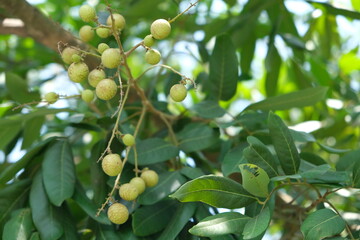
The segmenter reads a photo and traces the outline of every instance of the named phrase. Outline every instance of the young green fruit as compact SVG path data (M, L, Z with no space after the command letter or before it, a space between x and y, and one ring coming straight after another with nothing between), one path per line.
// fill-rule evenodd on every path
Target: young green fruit
M111 33L110 29L104 27L100 27L96 29L96 34L101 38L105 38L109 37Z
M121 185L119 189L119 194L121 198L127 201L131 201L136 199L137 198L139 194L136 186L131 184L132 183L127 183L122 185Z
M129 146L133 146L135 143L135 139L133 135L129 134L124 134L126 135L122 136L122 140L124 144L124 145Z
M72 60L74 63L78 63L82 61L83 60L80 55L77 54L73 54L72 56Z
M122 162L120 156L117 154L109 154L105 156L102 161L102 168L105 173L109 176L116 176L121 172L123 165L122 167Z
M101 56L101 61L104 66L111 69L113 68L117 68L120 65L121 61L121 57L120 50L116 48L109 48L104 51Z
M97 46L99 47L97 48L99 53L102 54L105 50L110 48L107 44L103 43L101 43Z
M94 32L91 26L87 25L84 25L84 26L80 28L79 33L80 39L84 41L84 42L88 42L88 41L92 40L92 39L94 36Z
M156 185L158 183L159 179L158 175L155 171L151 170L146 170L142 172L140 177L143 179L147 187L152 187Z
M96 87L98 83L102 80L106 78L106 76L105 72L101 69L94 69L89 73L88 77L88 81L89 83L92 87Z
M88 5L82 5L79 10L79 14L81 19L85 22L90 22L94 21L96 17L96 13L94 8Z
M150 31L151 31L152 36L156 39L163 39L167 37L170 34L171 30L171 26L169 22L167 20L163 19L156 19L151 25Z
M89 73L89 69L87 65L83 62L78 62L80 63L73 63L69 66L68 71L68 75L71 81L78 83L79 83L87 79Z
M144 40L144 44L146 47L150 47L154 45L155 41L152 35L148 35L144 38L143 42Z
M182 84L176 84L172 86L170 90L170 96L175 102L179 102L183 101L186 97L187 95L187 91L186 87Z
M124 29L124 28L126 24L124 17L121 14L115 13L113 14L112 15L114 19L115 27L116 29L120 30ZM110 26L112 26L112 21L111 14L107 19L107 20L106 24Z
M144 180L140 177L135 177L130 180L130 184L131 184L137 188L138 192L139 195L143 193L144 192L146 188L146 184Z
M107 213L109 220L113 223L118 224L122 224L126 222L128 220L129 216L129 212L126 206L122 204L118 203L113 203L109 208Z
M116 94L117 90L117 86L115 82L113 80L109 79L103 79L97 84L96 89L96 94L99 99L104 100L109 100L113 98Z
M145 61L150 64L154 65L160 62L161 58L161 56L160 52L154 49L151 49L147 51L145 55Z
M70 64L74 62L73 61L72 56L75 54L79 54L79 51L75 49L70 47L66 47L62 52L61 55L63 60L66 64Z
M86 89L83 92L82 90L81 96L82 98L85 102L90 103L94 98L94 92L92 90Z
M52 104L56 102L59 98L59 95L54 92L48 92L50 93L46 93L44 97L45 101L46 101L50 104Z

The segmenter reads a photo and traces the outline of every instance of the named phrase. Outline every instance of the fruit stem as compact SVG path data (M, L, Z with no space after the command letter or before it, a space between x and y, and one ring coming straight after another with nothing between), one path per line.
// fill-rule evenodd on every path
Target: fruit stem
M125 104L123 103L125 103L129 93L130 87L127 87L124 98L124 100L120 106L120 107L117 113L117 116L114 128L113 128L111 137L105 150L100 157L97 162L98 162L103 159L103 158L108 151L110 151L110 147L112 142L115 137L117 130L118 132L118 127L120 119L121 114Z
M134 46L129 50L126 52L125 53L126 57L127 57L140 46L143 46L144 42L145 41L142 41L140 42Z
M119 174L118 174L113 187L111 191L108 195L105 202L102 204L101 208L97 210L96 216L99 216L102 210L104 210L105 206L107 205L115 191L118 187L122 172L124 168L124 166L127 161L131 147L127 147L126 151L126 155L123 161L122 168Z
M177 18L178 18L188 11L193 7L196 6L199 1L194 2L196 3L190 3L190 6L182 12L180 13L176 16L167 22L171 23L177 20Z

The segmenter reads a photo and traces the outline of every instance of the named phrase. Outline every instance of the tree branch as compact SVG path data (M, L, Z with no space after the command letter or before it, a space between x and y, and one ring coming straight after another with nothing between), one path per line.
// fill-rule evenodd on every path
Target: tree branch
M2 8L13 17L16 17L20 19L24 22L24 26L20 28L10 28L2 25L1 23L0 28L1 34L5 34L5 30L9 34L15 34L22 37L26 36L32 38L36 41L53 50L58 52L58 42L68 43L69 45L76 46L82 49L87 50L89 49L88 45L84 43L80 40L73 36L73 34L67 31L59 24L55 22L47 17L37 9L24 0L0 0L0 8ZM99 65L99 59L89 56L85 60L90 68L94 68Z

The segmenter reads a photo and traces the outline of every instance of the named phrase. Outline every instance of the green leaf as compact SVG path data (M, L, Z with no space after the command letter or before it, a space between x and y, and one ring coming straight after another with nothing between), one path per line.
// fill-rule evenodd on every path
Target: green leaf
M271 218L269 207L265 207L260 213L260 214L248 221L245 226L243 232L243 239L251 239L256 237L260 235L264 232L265 232L269 225Z
M341 8L337 8L327 3L323 3L318 1L315 1L307 0L307 2L312 3L316 6L316 5L320 5L324 7L325 7L327 13L335 15L339 15L350 18L355 19L360 19L360 13L355 11L352 11Z
M44 160L42 164L43 170L43 178L45 189L51 203L57 206L61 206L62 202L70 197L74 194L76 176L75 171L75 167L72 152L70 145L66 139L57 139L52 145L48 147L45 153Z
M285 110L296 107L301 107L310 106L325 98L328 87L314 87L298 91L273 97L270 97L262 101L250 105L243 111L252 109L253 110Z
M80 182L77 181L75 186L75 190L73 195L72 197L77 204L92 218L100 223L110 225L111 223L108 218L106 214L102 211L99 216L95 216L98 210L98 206L93 203L87 196Z
M31 188L30 195L30 205L32 213L33 222L39 232L42 239L51 240L55 240L61 237L64 231L61 223L59 213L59 209L51 205L45 191L42 174L40 171L34 178Z
M355 188L360 188L360 162L358 158L354 165L352 173L353 173L352 180L353 184L351 185Z
M269 181L270 183L269 177L265 171L261 168L256 165L252 164L240 164L239 167L242 174L242 182L244 189L248 191L250 193L256 196L263 197L267 197L268 195L268 187Z
M159 138L150 138L136 143L137 154L138 160L139 165L147 165L166 161L177 156L179 152L178 148L170 143L163 140ZM132 149L129 156L129 162L134 163L134 153Z
M349 171L351 172L355 163L358 162L358 158L360 154L360 149L346 153L345 155L341 156L336 165L336 169L339 171Z
M0 173L0 184L3 184L12 179L15 175L18 172L22 169L26 167L29 162L33 159L40 153L42 152L43 148L47 146L47 144L53 140L55 139L53 138L49 138L34 146L30 149L28 151L21 159L7 167L7 168Z
M247 145L245 144L239 144L239 145L229 151L225 156L221 166L222 171L224 176L228 176L232 173L237 172L239 172L239 167L238 169L239 164L246 163L246 160L244 156L243 157L244 150Z
M301 159L305 160L306 161L315 165L321 165L326 164L326 161L319 156L313 153L307 152L301 152L299 155Z
M282 168L287 175L295 174L298 171L300 163L300 158L293 140L291 134L289 130L280 117L271 112L270 111L268 122L270 133L271 138Z
M27 197L28 193L30 189L30 185L31 181L27 179L28 180L23 180L12 183L1 189L0 190L0 225L2 226L4 225L4 221L8 218L10 214L14 209L18 208Z
M41 240L40 235L38 232L35 232L31 235L30 240Z
M61 240L69 240L67 239L75 240L79 239L79 237L77 233L77 228L75 220L74 220L70 211L66 203L62 205L59 212L59 218L61 223L64 230L64 233L60 239Z
M179 148L185 152L192 152L201 150L209 147L216 143L216 142L218 138L218 133L217 133L210 127L206 125L199 123L192 123L187 125L186 125L182 131L176 134L177 138L179 142Z
M265 87L267 96L272 96L276 95L279 76L282 60L274 44L270 44L267 55L265 61L266 74Z
M169 197L175 198L182 202L187 202L198 201L203 202L215 207L227 208L231 209L243 207L251 203L257 199L249 193L244 189L242 185L228 178L217 176L207 175L209 176L203 176L194 180L189 181L182 186L173 194Z
M190 179L194 179L199 177L203 175L204 175L204 173L201 168L185 167L183 167L180 171L180 173Z
M40 96L38 92L29 92L28 87L26 80L23 79L17 75L9 72L6 72L5 76L6 86L9 93L12 99L20 103L27 103L40 100Z
M318 142L317 143L321 148L327 152L337 154L347 153L348 152L352 150L350 149L338 149L327 146L322 144Z
M318 166L317 166L311 169L300 174L303 178L317 178L329 171L331 168L331 166L327 164L322 165Z
M237 86L238 76L238 60L236 54L236 49L228 35L221 35L217 36L215 45L212 54L210 58L210 63L209 70L210 68L209 79L212 86L212 93L217 99L226 101L231 99L235 95Z
M179 171L174 171L176 172L165 172L159 175L159 183L155 186L150 188L146 188L145 192L140 195L138 199L138 202L143 205L150 205L155 203L165 198L170 194L177 190L180 186L186 182L186 178L185 177L181 175Z
M243 229L245 225L251 218L236 212L227 212L221 213L216 215L207 217L202 220L196 225L189 230L190 233L198 236L207 237L219 236L229 234L241 234Z
M276 161L274 157L270 151L261 141L254 137L250 135L247 139L247 140L250 145L250 146L245 149L244 150L243 154L249 164L250 163L254 164L265 170L269 177L271 178L279 175L278 173Z
M196 112L200 117L213 119L214 118L222 117L226 112L224 109L220 107L216 101L208 100L207 101L203 101L199 103L194 105L192 108L192 110Z
M12 218L5 224L4 228L3 235L2 239L11 240L25 239L29 239L34 228L34 227L31 216L31 210L28 208L23 208L25 209L20 209L14 212L13 211Z
M0 145L0 150L3 150L19 133L22 127L20 122L20 124L16 122L12 122L5 125L0 125L0 140L1 138Z
M165 200L150 206L144 206L137 209L133 215L132 220L132 227L135 235L140 236L147 236L155 233L160 231L167 226L179 204L175 201L169 200Z
M180 205L162 233L157 239L158 240L174 240L189 221L189 219L193 216L196 209L197 205L196 203L186 203Z
M107 240L124 239L128 240L130 238L119 238L119 236L117 235L115 230L113 226L106 225L102 225L97 223L96 226L96 240Z
M24 149L28 148L32 145L33 145L35 141L39 138L40 134L40 131L45 119L43 116L38 116L40 117L35 117L26 121L25 123L23 135L22 149Z
M314 212L309 215L304 221L301 226L301 230L306 240L321 239L335 235L340 234L345 228L345 223L343 219L333 211L329 209L322 209Z
M293 139L298 142L316 142L316 140L314 136L312 134L300 131L292 130L294 129L289 129Z

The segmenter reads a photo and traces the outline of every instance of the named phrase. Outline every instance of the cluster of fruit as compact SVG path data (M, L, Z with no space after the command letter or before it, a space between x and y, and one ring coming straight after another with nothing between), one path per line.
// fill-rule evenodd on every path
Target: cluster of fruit
M160 40L165 38L171 33L171 28L170 21L163 19L155 20L151 25L150 30L151 34L147 35L142 41L127 52L123 51L119 36L126 24L124 17L120 14L111 12L106 21L106 25L100 23L97 16L94 8L88 5L82 5L79 10L80 17L84 22L91 23L96 23L96 28L89 25L82 26L79 33L80 38L85 42L89 41L94 37L95 33L101 38L105 38L113 36L118 44L114 49L105 43L100 43L97 48L97 52L88 52L72 46L65 45L61 51L61 55L64 63L69 65L68 70L68 75L70 80L76 83L83 83L87 80L88 84L96 90L86 89L82 91L81 97L84 101L89 103L93 101L95 97L105 101L110 100L117 94L119 86L112 77L107 77L106 73L107 69L116 69L116 76L120 76L120 66L128 67L127 62L127 58L130 53L138 47L142 46L146 51L145 56L145 60L148 64L155 65L159 63L161 59L161 55L159 51L152 48L156 40ZM106 150L100 158L103 171L109 176L117 176L113 189L98 213L104 209L109 204L110 206L107 211L109 220L116 224L121 224L127 221L129 216L129 212L126 206L113 200L112 196L118 188L120 198L126 201L133 201L149 187L155 186L159 180L158 174L154 171L147 168L139 170L135 162L135 177L128 183L120 183L120 178L122 171L127 159L130 148L134 146L135 142L135 137L130 134L123 134L119 132L117 123L113 130L113 135L116 134L127 148L126 155L122 161L120 154L112 153L110 146L113 137L112 137ZM177 102L183 101L187 94L187 90L185 86L187 78L179 83L172 86L169 94L172 99ZM101 61L101 65L91 71L84 60L87 54L98 57ZM61 96L54 92L49 92L44 96L44 100L49 104L55 103ZM126 102L126 98L124 101L120 101L120 107ZM129 80L128 87L132 86L131 80ZM117 119L119 119L121 111L119 111ZM120 88L122 81L119 77ZM168 68L166 65L160 65Z
M110 100L116 95L118 88L116 82L112 79L107 77L104 68L115 69L121 65L124 57L124 52L122 53L119 48L111 48L105 43L100 43L97 48L98 57L101 57L101 65L95 69L90 71L87 65L83 60L83 55L90 54L75 47L67 46L62 50L61 55L64 63L69 64L68 71L68 75L70 80L76 83L82 83L87 79L90 86L95 88L95 93L90 89L82 90L81 97L84 101L89 103L94 99L96 94L97 98L103 100ZM100 38L106 38L112 35L118 34L125 28L126 22L123 16L117 13L110 14L106 21L106 25L100 24L94 8L88 5L82 5L79 10L79 15L84 22L93 22L97 23L96 28L86 24L79 30L79 38L86 42L90 41L94 36L94 30ZM171 26L168 20L162 19L157 19L151 25L150 30L151 34L147 35L144 39L141 44L146 50L145 61L152 65L158 64L161 59L161 55L159 51L151 48L155 44L155 39L160 40L165 38L171 33ZM176 102L181 102L186 98L187 90L184 84L180 83L172 86L169 93L171 98ZM50 104L54 103L58 100L60 96L54 92L50 92L44 96L44 100Z
M133 201L141 194L145 191L146 187L152 187L158 184L159 179L158 174L154 171L146 168L141 171L140 177L135 177L131 179L129 183L122 184L119 188L119 195L123 200L128 201ZM122 160L118 154L107 154L102 161L102 166L103 170L107 175L112 176L116 176L121 173L123 166ZM116 224L122 224L126 222L129 216L129 212L126 206L120 203L115 202L111 205L108 210L108 217L110 221Z

